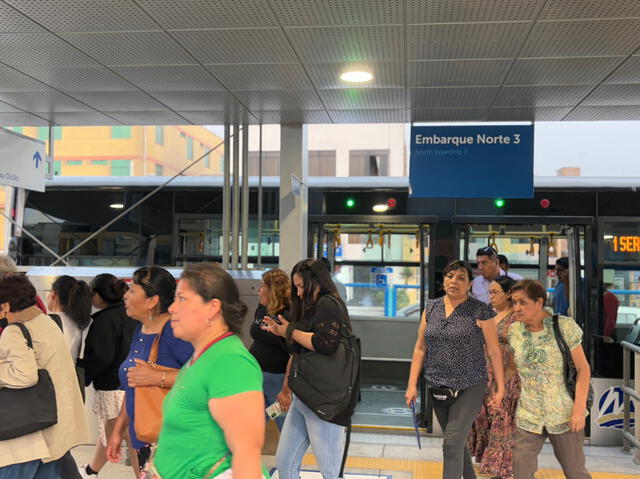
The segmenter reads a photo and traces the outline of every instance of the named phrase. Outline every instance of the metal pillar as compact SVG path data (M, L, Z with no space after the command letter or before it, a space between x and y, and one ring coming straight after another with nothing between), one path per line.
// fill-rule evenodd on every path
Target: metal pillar
M240 216L239 212L240 208L240 182L239 139L239 124L235 122L234 127L233 154L233 171L232 210L232 258L230 268L232 270L238 269L239 251L239 236Z
M259 146L258 169L259 180L258 185L258 214L257 237L258 252L257 265L257 269L262 269L262 256L261 252L262 242L262 233L263 227L262 223L263 219L263 195L262 178L263 174L262 167L262 123L259 126Z
M248 264L249 223L249 151L249 144L248 125L243 123L242 146L242 206L241 229L242 233L241 252L241 269L246 271Z
M229 248L231 205L230 176L231 154L230 124L225 124L224 129L224 157L223 172L224 176L223 193L223 208L222 231L222 266L225 270L229 268Z

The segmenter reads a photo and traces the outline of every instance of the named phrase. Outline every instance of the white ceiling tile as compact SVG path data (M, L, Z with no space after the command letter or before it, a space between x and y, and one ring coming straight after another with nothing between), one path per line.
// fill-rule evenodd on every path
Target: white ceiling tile
M500 91L495 101L494 106L533 106L537 107L552 106L571 106L581 101L591 90L593 86L505 86Z
M258 118L257 122L263 124L324 124L331 123L331 119L325 110L285 111L279 111L256 111L255 114Z
M325 107L330 110L379 109L401 109L405 107L405 90L402 88L371 88L367 89L338 89L320 90L319 93L324 103Z
M250 117L245 110L237 109L229 109L226 111L177 111L177 113L193 124L198 125L223 125L226 123L233 123L237 122L242 124L249 121L254 122L256 121L254 117Z
M408 9L407 18L409 24L478 22L511 21L533 21L545 0L516 1L512 0L408 0Z
M461 59L491 58L495 59L514 58L520 49L526 37L531 25L530 23L510 23L447 24L441 25L417 25L409 26L407 32L409 49L408 54L408 60Z
M286 27L295 26L359 25L377 25L402 24L404 20L403 2L398 0L270 0L281 24Z
M235 107L237 102L228 93L221 91L164 91L162 92L154 92L154 96L160 101L174 111L223 111L228 108Z
M628 20L604 20L539 22L535 25L520 54L520 58L535 57L579 57L629 55L640 45L640 19L630 19Z
M274 110L283 110L287 111L304 110L318 110L324 107L316 92L312 90L298 91L289 90L287 91L235 91L234 93L251 111Z
M361 109L357 110L329 110L328 112L334 123L403 123L407 122L407 112L403 109Z
M202 63L210 64L223 63L235 64L254 63L296 63L297 61L290 46L281 29L276 28L272 29L207 30L191 31L175 31L170 33Z
M461 122L486 121L487 108L434 108L432 109L415 109L411 111L411 121L416 123L425 122Z
M195 91L200 90L207 91L224 89L206 69L198 65L186 65L174 66L167 65L163 66L113 67L113 70L133 84L145 91L164 91L168 90L175 91Z
M640 56L633 56L628 58L625 62L621 64L619 68L614 71L604 82L605 83L621 84L628 83L640 83Z
M640 84L608 84L597 87L581 104L581 106L619 106L640 105Z
M97 1L75 0L5 0L10 4L51 31L56 32L82 32L144 30L158 28L154 21L131 0L101 0Z
M333 63L311 64L306 65L307 70L315 87L319 89L339 89L366 88L405 87L405 79L404 64L401 62L381 62L359 63L341 62L343 63ZM357 84L346 82L340 78L341 74L347 71L357 71L362 70L370 72L373 76L373 80L361 84Z
M166 33L161 31L148 31L144 32L115 32L93 33L65 33L60 35L65 39L104 65L173 65L194 64L195 60Z
M414 88L410 90L410 104L412 109L451 108L477 108L490 106L492 101L499 89L498 87L476 87L474 88Z
M27 113L4 113L0 112L0 126L45 126L49 124L47 120L38 116Z
M444 86L483 86L500 85L513 62L512 60L455 60L451 61L417 61L409 62L409 87Z
M488 112L487 121L560 121L571 111L571 107L550 107L530 108L516 107L518 108L504 107L495 107Z
M45 92L13 92L7 93L0 92L0 100L4 101L12 105L28 112L36 113L43 112L73 112L90 111L91 108L63 93L52 90Z
M578 85L591 85L599 83L623 61L625 57L595 57L591 58L553 58L531 59L520 59L516 61L505 83L507 85L559 85L563 84Z
M96 109L96 110L105 112L118 111L133 111L137 110L148 111L164 111L166 107L144 92L140 91L122 91L118 92L110 91L87 92L84 91L80 92L67 92L72 96Z
M636 0L617 0L613 1L599 0L548 0L540 15L540 20L590 19L607 18L621 18L640 17L640 3Z
M136 87L104 67L56 67L52 66L42 67L20 67L21 71L30 76L56 89L64 91L120 91L135 90Z
M352 27L330 27L296 28L285 29L298 55L303 63L344 62L391 61L402 61L404 57L404 38L401 26L383 26L367 27L356 26Z
M120 124L118 121L111 117L96 111L92 111L88 112L75 112L71 113L67 112L57 112L49 114L47 116L49 120L57 125L70 126L109 125L116 125Z
M204 65L228 88L234 90L304 90L313 88L303 68L298 64L246 64L242 65L222 64L218 65Z
M37 24L26 16L19 12L14 8L4 3L0 3L0 33L26 33L43 32L46 30Z
M640 106L580 106L574 109L565 119L565 121L638 121L640 118Z
M189 122L174 112L170 111L124 111L120 112L109 112L109 116L113 117L118 120L121 124L128 125L174 125L189 124Z
M4 67L0 67L0 91L49 91L50 87L39 81L35 80L24 74L12 68Z
M13 66L97 66L96 62L62 40L49 33L22 33L18 34L0 34L0 62Z
M0 113L14 113L21 112L23 111L10 105L6 103L0 101Z
M190 29L241 28L279 26L266 0L192 0L186 1L164 0L139 0L138 3L162 26L167 29Z

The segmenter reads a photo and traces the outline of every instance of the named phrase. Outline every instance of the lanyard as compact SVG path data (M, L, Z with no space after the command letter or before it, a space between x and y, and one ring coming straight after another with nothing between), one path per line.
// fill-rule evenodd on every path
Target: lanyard
M227 332L219 336L207 344L203 350L195 357L191 360L190 365L193 365L198 358L203 354L212 346L216 343L234 334L230 331Z

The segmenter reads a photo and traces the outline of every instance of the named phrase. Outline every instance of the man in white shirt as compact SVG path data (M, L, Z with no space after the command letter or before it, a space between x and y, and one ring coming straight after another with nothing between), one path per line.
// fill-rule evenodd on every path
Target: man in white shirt
M516 280L518 275L506 272L500 268L499 263L498 256L495 250L488 246L478 249L476 255L478 272L481 274L472 281L472 286L471 290L474 297L479 300L489 304L489 284L495 279L500 276L506 275Z
M508 259L505 255L499 254L498 253L499 266L508 276L517 281L524 279L524 277L518 274L509 272L509 267L510 267Z

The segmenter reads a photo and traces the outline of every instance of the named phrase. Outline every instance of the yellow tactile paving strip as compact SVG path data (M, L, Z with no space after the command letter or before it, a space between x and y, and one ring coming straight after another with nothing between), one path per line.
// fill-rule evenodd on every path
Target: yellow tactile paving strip
M433 479L442 477L442 462L437 462L382 458L353 457L347 458L347 467L365 469L407 471L413 473L414 479ZM628 474L609 472L591 472L593 479L640 479L640 474ZM553 469L540 469L536 474L536 479L562 479L565 477L561 470ZM309 454L304 456L303 461L303 465L317 465L314 455Z

